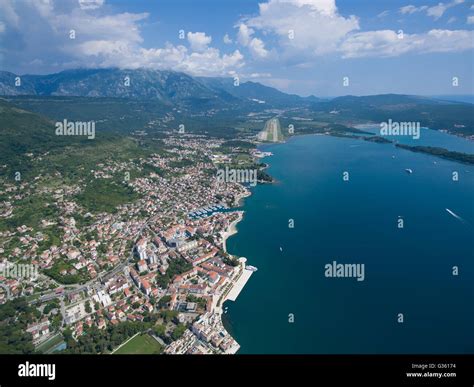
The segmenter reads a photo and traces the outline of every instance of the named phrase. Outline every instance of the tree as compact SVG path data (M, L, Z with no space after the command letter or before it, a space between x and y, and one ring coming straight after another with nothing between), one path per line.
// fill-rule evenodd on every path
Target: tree
M184 324L178 324L174 330L173 331L171 337L172 335L173 340L178 340L184 333L187 328L186 327Z
M171 300L171 296L169 295L164 295L158 302L158 307L160 308L162 308L166 307Z
M178 314L178 312L173 310L164 310L160 312L160 316L167 322L169 322L173 320Z
M164 337L166 332L166 328L164 325L160 324L157 325L152 328L154 334L159 337Z
M85 305L85 309L86 313L92 313L92 309L90 305L90 301L86 301Z

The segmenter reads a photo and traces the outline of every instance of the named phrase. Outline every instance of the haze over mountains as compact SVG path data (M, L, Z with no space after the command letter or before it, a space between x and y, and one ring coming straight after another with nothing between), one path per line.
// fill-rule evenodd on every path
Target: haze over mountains
M82 98L82 100L69 101L69 114L73 111L87 112L89 119L98 119L106 113L109 124L116 121L123 110L120 106L131 104L137 105L130 114L120 118L120 126L128 122L127 117L135 124L130 126L136 129L138 122L147 122L174 109L174 113L194 117L190 125L197 122L196 117L212 117L215 123L217 112L228 112L219 126L229 126L232 116L239 115L245 117L253 112L267 112L285 111L286 116L353 126L354 122L366 121L381 122L390 119L397 121L414 121L433 129L444 129L454 133L471 136L474 132L473 104L410 95L388 94L365 96L343 96L329 100L288 94L256 82L236 82L235 78L209 77L193 77L181 72L144 69L129 70L111 69L74 69L46 75L19 75L0 70L0 95L6 96L19 107L58 119L57 115L67 112L62 108L58 108L56 98ZM119 104L109 104L106 112L103 107L93 106L97 114L91 114L90 105L95 105L94 100L121 99ZM84 110L75 105L85 103L89 105ZM50 100L47 104L43 103L43 97ZM221 129L230 135L230 129ZM205 126L211 124L208 118ZM33 97L27 100L25 96Z
M328 102L314 96L304 97L282 92L274 88L250 81L236 83L233 77L193 77L182 72L144 69L126 70L111 68L109 69L74 69L46 75L20 75L5 71L0 71L0 95L9 96L64 96L129 98L148 99L156 99L166 104L175 105L184 105L210 103L220 107L243 104L256 105L266 105L264 107L279 107L286 108L307 106L326 102L322 106L334 105L335 108L344 107L363 107L367 105L424 104L440 104L457 103L422 97L389 94L366 97L345 96L336 98ZM16 85L16 77L20 77L21 83Z
M272 106L290 107L303 104L307 104L319 100L315 97L306 98L281 92L273 88L252 82L243 82L235 87L233 78L215 78L193 77L181 72L142 69L132 70L108 69L77 69L46 75L21 75L21 86L15 86L15 79L19 75L4 71L0 72L0 95L70 96L135 98L146 99L157 99L166 104L201 104L205 102L221 106L226 106L238 104L268 104Z

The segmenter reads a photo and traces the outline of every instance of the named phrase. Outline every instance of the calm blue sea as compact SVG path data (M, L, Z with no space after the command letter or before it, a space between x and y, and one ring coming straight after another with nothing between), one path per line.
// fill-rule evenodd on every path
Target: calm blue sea
M261 148L275 154L263 160L270 164L268 172L278 180L275 184L257 186L244 204L245 216L238 226L238 233L227 240L229 253L248 257L248 263L258 267L236 301L226 303L225 325L241 345L241 353L474 353L474 167L396 148L391 144L379 144L352 139L312 135L291 138L287 143L267 145ZM324 265L334 261L341 263L365 264L365 280L359 282L352 278L325 278ZM439 135L445 136L451 150L473 149L472 142L427 130L417 144L438 146ZM397 228L398 216L403 218L404 229ZM459 182L452 181L453 170L459 173ZM288 228L288 219L294 219L295 228ZM344 171L349 172L349 181L342 181ZM453 276L453 266L459 267L459 275ZM461 220L449 214L446 209L453 211ZM404 323L396 322L402 312ZM413 169L413 174L406 173L405 168Z

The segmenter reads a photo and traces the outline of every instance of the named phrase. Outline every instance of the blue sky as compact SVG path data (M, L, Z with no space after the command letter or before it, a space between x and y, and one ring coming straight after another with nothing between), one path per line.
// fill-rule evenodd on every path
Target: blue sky
M365 0L172 0L0 0L0 68L19 74L42 74L80 67L105 67L171 69L201 76L239 76L243 81L252 80L276 87L281 90L298 94L323 96L380 94L389 92L428 95L474 93L474 34L474 1L463 0L424 1L400 0L369 1ZM453 86L453 78L457 78L457 86Z

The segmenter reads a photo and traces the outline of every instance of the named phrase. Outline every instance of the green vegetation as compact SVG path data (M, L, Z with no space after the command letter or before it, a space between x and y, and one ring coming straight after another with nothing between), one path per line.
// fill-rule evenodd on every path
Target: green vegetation
M178 316L178 312L174 310L164 310L160 312L160 316L166 323L170 322L175 318Z
M228 254L225 254L222 259L224 263L233 267L235 267L240 264L239 263L238 259Z
M86 301L85 305L85 309L86 313L90 313L88 314L92 313L92 310L89 299L88 301Z
M49 339L36 348L36 352L41 353L48 353L62 342L63 342L63 338L61 334L58 334Z
M153 334L154 334L159 337L163 338L165 336L166 332L166 326L161 324L156 324L152 329Z
M91 212L114 212L118 206L135 200L139 197L128 185L115 182L111 179L92 179L87 185L84 191L76 196L77 203Z
M186 298L187 303L188 302L192 302L197 303L200 309L205 309L207 304L207 303L206 299L199 297L197 297L191 294L188 294Z
M57 300L53 300L46 305L43 310L43 314L47 315L48 314L54 309L59 309L60 307L59 303Z
M75 268L71 265L65 261L57 260L54 264L50 269L45 269L44 273L56 281L62 284L75 284L85 282L87 278L85 270L77 271L77 274L61 274L61 271L65 270L67 271Z
M34 352L34 347L32 343L32 338L31 334L26 332L26 328L28 324L34 321L41 316L38 310L29 306L24 298L17 298L11 301L7 301L4 305L0 305L0 354L29 354Z
M429 154L440 157L450 160L456 161L468 164L474 164L474 154L470 154L452 151L442 148L437 147L421 146L412 146L400 144L396 144L397 147L404 149L410 150L415 152L419 152Z
M187 167L192 166L195 164L192 160L183 158L182 160L177 161L173 161L169 163L169 166L173 168L183 168Z
M161 308L165 308L171 300L171 296L169 295L164 295L158 302L158 306L161 310Z
M8 101L24 109L49 117L53 120L58 121L62 120L66 117L71 121L96 121L96 128L97 132L109 131L117 133L129 132L131 130L137 130L141 129L147 125L149 121L165 114L167 108L163 103L156 99L151 99L147 100L131 98L110 98L78 97L67 97L31 96L21 97L8 97Z
M256 147L257 146L253 143L247 141L239 140L229 140L222 143L221 148L238 148L236 147L243 149L252 149Z
M188 262L184 259L180 257L170 260L169 266L165 274L157 273L157 283L161 288L166 289L171 281L175 276L190 270L192 269L192 264Z
M48 151L55 151L63 149L72 143L79 143L80 139L63 136L56 136L53 123L44 117L19 109L8 103L4 99L0 99L0 164L7 164L7 169L0 168L0 176L7 176L13 180L15 172L21 172L22 179L26 179L32 169L33 161L33 157Z
M362 136L364 137L359 137L366 141L378 143L392 143L392 141L383 137L379 136Z
M387 94L359 97L351 96L339 97L327 102L318 103L313 105L313 117L325 118L333 122L359 122L363 121L384 122L390 119L399 122L420 122L421 126L437 130L444 129L466 135L472 135L474 127L473 105L465 103L445 102L427 98L407 95ZM337 111L337 114L327 114L332 111Z
M148 334L139 334L125 344L117 350L114 354L160 354L163 350L162 346L152 337Z
M37 228L42 220L57 220L58 214L57 206L53 205L54 201L50 196L37 194L38 195L28 195L24 198L13 203L14 209L12 218L0 218L0 230L11 230L23 225L35 228Z
M174 341L179 339L183 335L187 328L186 325L182 324L178 324L171 334L171 336Z
M84 353L93 354L104 353L109 352L134 335L139 332L143 332L147 330L152 326L152 322L135 322L125 321L114 326L110 325L104 330L100 330L95 326L84 328L84 334L78 338L77 343L72 337L70 330L64 331L64 336L67 344L67 348L64 353L86 354Z

